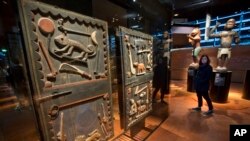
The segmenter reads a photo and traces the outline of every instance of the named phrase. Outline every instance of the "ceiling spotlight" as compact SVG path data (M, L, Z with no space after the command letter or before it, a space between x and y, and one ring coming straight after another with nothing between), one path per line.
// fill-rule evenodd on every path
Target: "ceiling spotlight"
M174 14L175 18L176 17L180 15L177 13Z
M136 0L133 0L133 2L136 2Z
M2 0L3 4L7 4L6 5L8 4L7 1L3 0L3 2Z

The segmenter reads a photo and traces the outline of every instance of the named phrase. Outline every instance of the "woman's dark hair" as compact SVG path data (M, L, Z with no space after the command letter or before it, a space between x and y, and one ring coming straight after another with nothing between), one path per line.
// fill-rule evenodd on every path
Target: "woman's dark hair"
M210 57L209 59L208 55L204 54L200 57L199 64L200 65L202 65L202 58L205 57L207 58L207 63L205 64L209 65L210 63Z

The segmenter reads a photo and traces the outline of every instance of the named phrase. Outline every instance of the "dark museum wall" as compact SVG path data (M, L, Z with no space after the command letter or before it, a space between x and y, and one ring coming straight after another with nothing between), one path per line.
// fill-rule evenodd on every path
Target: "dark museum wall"
M92 0L93 12L93 17L95 17L103 20L108 22L109 26L123 26L127 27L127 20L124 16L127 14L127 10L107 0L102 0L101 3L102 1L101 5L99 0Z
M246 70L250 69L250 47L248 46L238 46L232 48L232 53L230 61L228 65L228 70L232 71L232 82L243 83L246 72ZM192 61L191 52L192 48L185 48L183 49L173 49L171 52L171 79L174 80L186 80L187 78L187 72L189 64L193 62ZM216 55L217 57L217 49L216 47L212 48L211 47L207 48L203 48L203 52L200 54L206 54L210 56L211 62L212 67L215 68L216 66L217 60Z

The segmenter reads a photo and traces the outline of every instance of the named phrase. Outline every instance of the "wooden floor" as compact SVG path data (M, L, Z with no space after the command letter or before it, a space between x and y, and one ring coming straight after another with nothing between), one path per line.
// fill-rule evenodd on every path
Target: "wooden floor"
M5 82L0 82L0 141L39 141L39 136L37 131L37 127L35 117L33 111L31 107L27 105L23 105L23 107L18 108L19 103L16 95L13 88L7 83Z
M228 99L228 103L221 104L219 103L213 103L214 107L214 115L207 117L203 117L202 113L196 112L191 112L189 109L197 106L197 99L195 93L191 93L186 91L186 81L171 81L171 95L164 97L168 101L169 107L169 116L149 137L145 140L150 141L229 141L229 129L230 125L235 124L246 124L250 125L250 100L246 100L241 98L242 94L242 84L231 83L231 86ZM205 101L203 101L202 111L206 111L208 108Z

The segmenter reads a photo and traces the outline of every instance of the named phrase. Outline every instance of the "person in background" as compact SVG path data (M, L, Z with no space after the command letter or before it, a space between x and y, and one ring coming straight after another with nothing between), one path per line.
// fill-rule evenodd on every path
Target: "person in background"
M26 95L27 91L25 79L24 73L23 66L20 62L19 59L15 58L12 59L13 65L11 69L11 71L13 82L13 86L16 97L17 95L18 104L16 106L15 110L21 111L23 107L24 107L27 102Z
M167 67L170 68L170 53L171 45L173 41L172 38L170 38L168 31L166 31L163 33L163 37L162 44L164 52L163 56L166 60L167 61L166 64L167 62Z
M208 93L210 82L210 80L212 72L212 68L210 65L210 60L208 56L206 55L202 55L199 61L199 64L198 71L195 77L195 88L198 100L198 107L192 108L193 111L201 111L201 108L203 104L202 96L206 101L208 106L208 111L203 113L205 116L210 115L213 113L213 107L212 102L210 98Z
M169 66L170 55L169 54L170 49L170 45L172 41L173 40L169 38L169 35L167 31L166 30L163 34L163 39L155 46L154 53L153 58L154 56L153 63L153 69L154 73L153 80L153 89L154 87L153 93L153 97L152 97L154 104L156 101L156 96L159 90L160 90L161 95L160 98L162 103L166 103L164 100L164 94L167 93L167 87L168 83L167 78L167 73Z

